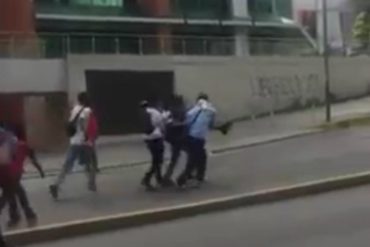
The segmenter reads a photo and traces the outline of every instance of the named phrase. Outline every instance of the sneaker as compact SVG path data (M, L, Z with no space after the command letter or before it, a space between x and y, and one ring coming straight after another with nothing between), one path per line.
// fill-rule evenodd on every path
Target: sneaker
M50 193L53 198L53 199L57 200L59 195L59 190L57 186L56 185L52 185L49 187L49 191Z
M92 192L97 192L97 188L96 184L90 184L89 183L88 190Z
M27 223L28 227L35 227L37 225L38 221L38 217L34 214L32 215L27 216Z
M15 218L17 219L10 219L7 223L7 227L11 229L12 228L13 228L17 227L20 223L20 218Z
M157 191L156 187L152 186L151 184L147 184L146 186L145 184L146 191L149 192L153 192Z
M178 178L180 179L177 179L177 186L180 188L182 188L186 186L187 180L182 178Z
M161 185L164 187L174 187L175 186L175 182L170 179L164 179Z
M147 189L145 190L151 192L156 191L156 188L150 184L150 183L147 178L143 178L141 182L141 185L145 187Z

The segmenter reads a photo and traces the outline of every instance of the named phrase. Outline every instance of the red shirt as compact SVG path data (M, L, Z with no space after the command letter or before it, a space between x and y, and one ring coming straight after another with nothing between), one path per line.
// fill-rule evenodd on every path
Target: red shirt
M15 158L11 165L10 166L10 172L12 177L19 178L23 175L24 169L25 161L29 154L30 150L27 144L23 141L18 141L17 144Z
M93 111L92 111L89 117L87 128L87 140L93 143L95 142L98 137L98 135L99 129L97 120L96 116Z
M18 140L14 159L10 165L0 167L0 185L8 184L14 182L18 181L22 177L24 170L25 161L29 154L30 149L29 148L25 142L23 141Z

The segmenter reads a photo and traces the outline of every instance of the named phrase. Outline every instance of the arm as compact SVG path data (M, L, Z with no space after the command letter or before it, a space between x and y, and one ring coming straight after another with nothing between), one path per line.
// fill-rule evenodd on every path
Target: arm
M215 121L216 117L215 113L213 113L210 120L210 125L208 126L212 129L213 128L217 128L215 125Z
M28 154L29 160L30 158L31 163L38 171L41 177L44 178L45 176L45 175L44 171L42 167L38 161L38 160L34 151L35 150L29 149Z

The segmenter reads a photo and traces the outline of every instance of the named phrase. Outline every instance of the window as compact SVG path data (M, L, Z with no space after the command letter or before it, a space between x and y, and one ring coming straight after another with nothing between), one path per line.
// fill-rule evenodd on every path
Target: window
M122 2L125 0L71 0L72 5L73 4L82 5L99 6L114 7L122 7L124 3Z
M248 3L249 9L252 14L257 14L257 15L261 14L265 15L266 14L273 14L274 12L274 7L273 0L249 0Z

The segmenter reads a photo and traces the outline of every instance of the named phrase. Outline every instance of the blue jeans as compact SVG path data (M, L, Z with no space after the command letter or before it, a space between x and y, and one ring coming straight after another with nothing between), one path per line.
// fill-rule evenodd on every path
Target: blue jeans
M93 152L94 152L93 148L87 145L72 145L67 149L66 159L64 164L55 184L57 187L61 186L64 182L66 177L72 170L77 161L82 165L84 165L86 172L88 176L88 184L89 188L95 187L96 169L93 165Z

